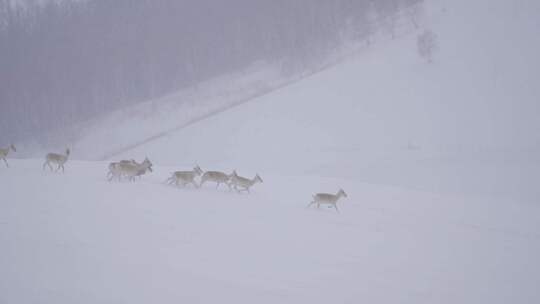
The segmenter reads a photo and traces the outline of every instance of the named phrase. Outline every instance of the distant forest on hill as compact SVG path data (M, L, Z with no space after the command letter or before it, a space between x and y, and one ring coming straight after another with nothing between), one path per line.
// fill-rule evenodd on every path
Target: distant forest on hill
M404 8L419 4L422 0L271 0L264 1L242 0L145 0L21 1L0 0L0 127L2 131L0 143L29 137L39 132L65 126L119 108L164 95L212 77L242 69L257 61L262 61L301 70L324 58L346 40L364 40L382 23L388 24Z

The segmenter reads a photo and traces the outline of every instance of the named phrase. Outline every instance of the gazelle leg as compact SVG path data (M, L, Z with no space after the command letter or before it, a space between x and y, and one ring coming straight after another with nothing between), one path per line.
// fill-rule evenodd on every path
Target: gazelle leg
M339 214L340 212L338 208L337 209L337 204L333 204L334 207Z
M49 167L49 168L52 172L52 167L48 161L45 161L43 165L43 170L47 169L46 168L46 166Z
M312 201L305 207L308 208L312 205L315 204L315 201Z
M64 165L62 164L63 165L58 166L62 168L62 173L65 173Z
M9 169L9 165L6 159L4 158L2 158L7 168L8 167Z
M249 188L242 188L238 189L238 191L239 193L244 192L248 192L249 194Z

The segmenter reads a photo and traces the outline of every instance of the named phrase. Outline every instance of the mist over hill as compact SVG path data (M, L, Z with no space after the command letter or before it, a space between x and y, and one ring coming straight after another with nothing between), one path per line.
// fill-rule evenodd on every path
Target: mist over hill
M420 0L350 0L252 1L248 0L216 1L211 0L193 1L165 0L20 1L0 0L0 98L2 105L0 116L0 128L5 131L0 136L0 142L8 142L40 136L44 131L63 128L113 110L165 95L220 75L237 71L261 61L278 67L286 74L298 73L317 64L347 41L367 39L377 28L384 27L392 32L395 26L394 19L403 8L422 3Z

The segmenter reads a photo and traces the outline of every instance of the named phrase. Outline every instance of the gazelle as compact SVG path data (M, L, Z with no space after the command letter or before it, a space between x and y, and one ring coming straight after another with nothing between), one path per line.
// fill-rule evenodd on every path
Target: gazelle
M192 184L194 187L198 187L195 178L203 173L201 169L197 164L192 171L177 171L173 173L172 172L172 176L168 178L166 182L170 185L174 183L178 186L181 184L183 188L184 187L188 184Z
M252 179L250 179L243 177L237 175L236 171L233 171L230 178L230 185L235 187L233 188L239 192L243 191L247 191L249 194L250 192L250 188L257 183L262 183L263 181L258 174Z
M118 162L113 162L108 165L109 170L107 174L107 178L110 182L116 176L119 180L121 176L120 164L124 165L129 164L138 165L138 164L135 160L131 159L132 160L122 160Z
M9 147L2 149L0 149L0 159L3 159L4 162L7 167L9 167L9 165L6 159L6 158L11 150L14 152L16 152L16 149L14 145L12 143Z
M204 183L209 182L213 182L217 184L215 189L219 188L220 184L225 184L231 189L230 179L234 173L228 174L218 171L207 171L202 175L200 185L202 187Z
M43 169L45 169L45 165L49 167L52 172L53 168L51 164L56 164L57 166L56 172L57 171L61 168L63 173L64 171L64 165L68 160L70 153L70 149L66 149L66 150L65 154L50 153L46 155L46 160L44 164L43 165Z
M147 173L148 171L153 172L152 166L154 166L146 156L143 162L139 164L133 160L121 162L123 166L129 168L130 166L134 168L135 170L131 169L125 170L124 174L127 178L128 176L129 181L134 181L135 178L143 175Z
M340 190L336 193L338 194L318 193L314 195L313 196L313 200L309 203L307 207L309 207L314 204L316 204L318 209L319 207L320 209L320 205L325 204L333 206L336 210L338 213L339 211L337 207L337 201L342 197L347 197L347 195L343 189L338 189Z
M146 157L142 163L140 164L133 160L123 160L119 162L114 162L109 165L109 171L107 175L109 182L116 177L119 181L123 176L128 177L129 181L134 181L135 177L144 175L148 171L152 172L152 164L148 158Z

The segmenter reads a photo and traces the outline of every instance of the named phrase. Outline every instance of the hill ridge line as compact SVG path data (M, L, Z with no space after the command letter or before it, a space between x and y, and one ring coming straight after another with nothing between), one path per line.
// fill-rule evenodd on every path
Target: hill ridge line
M111 158L129 151L169 135L185 128L224 112L247 103L253 100L280 90L284 88L295 84L303 80L321 73L346 61L347 60L352 58L366 48L362 45L361 47L346 53L314 70L306 72L276 85L268 87L268 88L240 99L225 106L211 111L199 117L191 119L179 125L157 133L144 139L104 154L100 157L96 158L100 161L105 161Z

